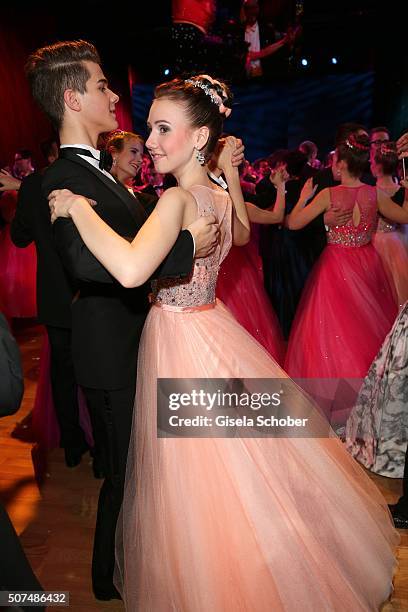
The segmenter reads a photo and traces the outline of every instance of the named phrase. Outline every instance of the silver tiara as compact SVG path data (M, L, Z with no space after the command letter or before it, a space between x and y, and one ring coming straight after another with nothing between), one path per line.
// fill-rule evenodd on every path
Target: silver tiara
M218 106L222 105L222 100L220 96L214 92L212 88L206 84L199 80L198 80L187 79L183 82L192 84L194 87L198 87L204 91L206 95L210 96L212 102Z

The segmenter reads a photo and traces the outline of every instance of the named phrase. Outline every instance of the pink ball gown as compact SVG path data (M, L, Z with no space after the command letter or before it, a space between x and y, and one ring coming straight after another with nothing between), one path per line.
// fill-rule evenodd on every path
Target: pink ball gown
M5 309L9 317L24 317L31 318L37 315L36 299L36 273L37 259L35 245L32 244L23 249L16 247L13 243L10 236L10 224L15 212L17 197L15 192L7 192L0 199L0 205L3 216L8 222L0 232L0 285Z
M199 214L215 213L221 227L222 243L214 255L196 262L191 278L177 285L173 280L154 286L155 301L146 320L139 352L135 415L128 459L124 501L117 528L117 563L115 581L129 612L241 612L358 611L376 610L390 592L395 562L393 549L398 540L385 501L376 488L336 437L292 439L250 438L157 438L156 382L159 377L172 378L285 378L286 374L214 296L219 266L231 246L231 203L228 194L198 185L190 190L196 198ZM297 404L307 401L299 388Z
M338 383L338 379L349 379L348 383L357 391L384 339L391 328L397 314L397 309L392 288L388 280L379 256L370 241L377 225L377 193L375 187L364 185L358 187L338 186L330 189L331 204L345 210L353 210L356 205L361 216L356 226L352 220L344 226L331 228L327 235L327 245L314 267L305 287L291 331L285 363L285 369L292 378L316 379L315 388L323 400L322 405L333 423L344 424L355 401L355 395L350 394L350 402L346 397L346 393Z
M377 228L372 240L373 244L381 259L388 278L390 282L395 288L395 297L398 307L401 308L408 299L408 239L403 229L399 226L382 217L379 217Z
M251 243L243 247L232 247L221 267L218 278L216 295L230 310L238 321L270 354L279 364L283 364L284 354L284 341L278 320L263 286L262 273L256 265L253 246Z

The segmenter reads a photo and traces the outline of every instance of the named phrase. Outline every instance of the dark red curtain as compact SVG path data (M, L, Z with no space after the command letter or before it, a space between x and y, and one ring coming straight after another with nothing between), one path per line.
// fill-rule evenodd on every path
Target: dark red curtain
M131 97L133 72L129 65L127 73L127 81L123 78L120 82L116 81L114 85L114 90L120 97L119 101L116 106L116 115L118 122L118 128L125 131L133 131L132 112Z
M35 167L43 167L45 163L39 148L40 143L53 135L52 126L33 101L24 72L24 68L28 55L38 47L55 42L60 36L58 32L61 26L56 17L42 9L33 6L30 11L22 9L22 15L16 8L1 16L0 31L0 168L11 164L16 150L20 148L32 150ZM117 107L117 115L120 129L132 131L132 117L130 91L126 68L109 75L113 87L121 97ZM74 31L67 33L67 38L80 38L79 32Z
M24 67L28 54L48 38L46 32L52 31L52 22L44 20L37 24L30 23L31 32L26 32L26 25L20 25L12 20L5 19L0 25L0 115L1 127L0 150L0 163L1 167L11 163L17 148L29 148L33 153L34 161L36 166L43 166L44 162L39 151L39 143L49 137L52 132L50 123L37 108L31 96L24 72Z

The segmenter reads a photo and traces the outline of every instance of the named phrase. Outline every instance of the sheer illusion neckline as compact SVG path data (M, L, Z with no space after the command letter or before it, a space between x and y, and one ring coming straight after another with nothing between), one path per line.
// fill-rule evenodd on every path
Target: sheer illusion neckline
M200 184L195 184L186 189L186 191L190 191L190 190L198 187L202 187L208 189L213 190L213 187L211 186Z

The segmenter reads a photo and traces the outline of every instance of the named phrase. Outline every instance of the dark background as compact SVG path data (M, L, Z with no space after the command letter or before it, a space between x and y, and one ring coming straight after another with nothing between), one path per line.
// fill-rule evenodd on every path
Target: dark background
M313 139L325 150L331 149L336 125L347 120L361 121L370 127L376 124L388 125L396 139L408 126L408 32L405 2L378 3L373 0L347 0L336 3L318 0L306 0L302 20L303 34L293 52L285 57L284 70L266 82L240 83L233 86L236 96L236 107L226 129L242 136L247 144L248 159L253 159L282 146L293 146L305 138ZM125 0L118 4L89 0L83 0L79 3L65 4L65 10L57 9L54 2L20 2L15 8L2 6L0 29L0 77L1 81L0 111L1 121L0 164L8 164L17 147L30 147L38 158L38 142L49 136L51 129L48 123L34 107L24 78L23 67L27 54L38 46L58 40L84 38L94 43L100 52L105 70L113 87L120 93L125 109L133 97L134 130L143 131L145 115L153 85L172 76L171 1L129 2ZM293 21L296 7L294 0L263 0L263 13L282 32ZM239 16L240 2L235 0L218 0L214 33L224 32L226 26L234 28ZM301 65L302 57L308 60L307 67ZM331 63L331 57L337 57L337 65ZM163 75L166 68L170 70L170 76Z

